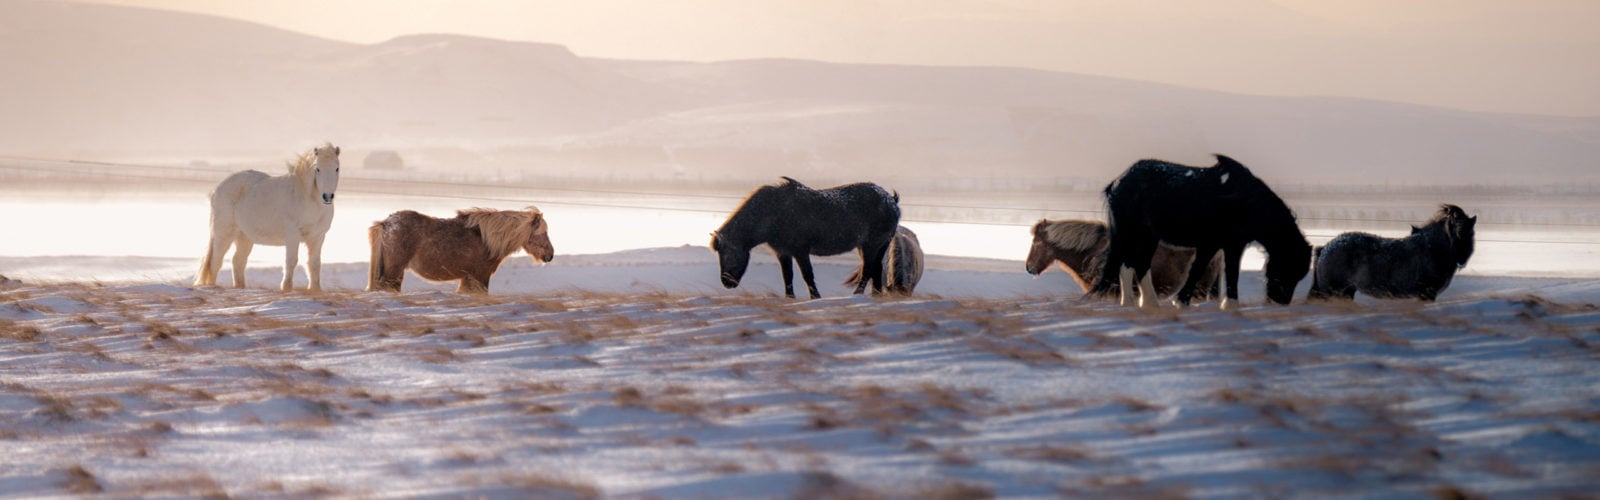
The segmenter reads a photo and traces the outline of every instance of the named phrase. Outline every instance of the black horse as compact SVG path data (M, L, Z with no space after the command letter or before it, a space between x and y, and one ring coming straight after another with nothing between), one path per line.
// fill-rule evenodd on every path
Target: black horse
M861 294L870 279L875 293L883 291L884 282L882 262L890 242L895 236L900 216L899 197L872 183L857 183L821 190L812 189L791 178L783 177L783 182L775 186L763 186L754 191L717 231L712 234L711 248L719 254L722 282L727 289L737 287L748 266L751 249L764 243L773 249L781 265L786 297L794 298L792 261L797 261L811 298L820 298L809 257L834 255L856 249L863 259L865 276L858 283L854 293Z
M1243 165L1226 156L1216 155L1218 163L1211 168L1197 168L1150 159L1138 161L1105 188L1111 244L1100 276L1119 276L1119 280L1101 279L1086 296L1105 296L1115 282L1122 284L1124 302L1128 301L1128 290L1137 281L1141 288L1141 306L1154 306L1154 294L1146 276L1159 241L1195 249L1197 255L1211 255L1220 249L1224 255L1226 290L1223 309L1238 299L1239 266L1244 249L1252 242L1260 243L1269 256L1265 268L1267 298L1279 304L1288 304L1299 281L1307 274L1311 259L1311 247L1296 224L1295 215L1277 195ZM1185 307L1196 294L1196 282L1212 259L1195 259L1176 300Z
M1444 203L1429 222L1422 227L1412 226L1411 235L1402 239L1393 239L1360 232L1343 233L1316 250L1316 264L1308 299L1352 299L1357 291L1379 298L1416 298L1431 302L1450 284L1456 271L1465 266L1474 249L1476 217L1470 217L1458 206Z

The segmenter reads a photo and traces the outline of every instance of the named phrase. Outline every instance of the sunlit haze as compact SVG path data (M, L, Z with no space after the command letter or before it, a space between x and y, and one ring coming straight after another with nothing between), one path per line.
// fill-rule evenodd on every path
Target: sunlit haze
M1533 0L1512 2L1489 0L1224 0L1220 1L1004 0L930 2L918 0L792 0L749 2L740 0L632 1L412 0L289 0L269 2L229 0L108 0L103 3L185 11L232 17L338 40L370 44L413 33L449 33L566 45L581 56L701 61L777 57L872 63L1012 66L1130 78L1250 94L1345 96L1416 103L1478 111L1585 116L1600 116L1600 38L1600 3L1586 0Z

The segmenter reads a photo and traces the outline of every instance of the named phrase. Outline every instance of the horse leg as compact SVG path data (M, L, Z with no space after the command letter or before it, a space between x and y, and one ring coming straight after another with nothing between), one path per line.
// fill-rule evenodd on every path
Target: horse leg
M300 242L296 231L290 230L285 239L285 261L281 286L281 291L289 291L293 290L294 276L295 271L298 265L298 258Z
M1159 307L1158 300L1153 283L1153 273L1148 269L1146 269L1142 278L1139 283L1139 293L1140 291L1139 306L1142 309L1153 309Z
M397 292L401 292L406 269L416 255L416 246L407 246L403 239L397 238L391 240L386 236L374 244L373 254L376 255L376 275L374 289Z
M309 286L307 290L316 291L320 291L321 252L325 234L323 235L315 235L306 241Z
M795 298L793 287L793 257L781 254L778 257L779 262L785 289L785 296L792 299Z
M1190 266L1185 282L1176 295L1174 301L1179 307L1187 307L1191 304L1191 300L1199 293L1198 287L1203 276L1209 272L1211 258L1201 258L1201 256L1213 256L1217 250L1213 248L1196 248L1195 249L1195 257Z
M235 232L231 228L225 232L219 232L214 229L208 253L202 267L203 276L196 280L200 285L215 286L217 277L222 267L223 257L227 253L229 245L234 239Z
M1083 297L1110 297L1111 289L1114 284L1120 284L1124 268L1123 261L1123 251L1119 249L1114 240L1106 252L1105 261L1098 278L1090 286ZM1125 296L1118 305L1126 305ZM1114 276L1118 281L1113 283Z
M469 273L460 280L457 291L459 293L470 293L487 294L489 290L488 287L491 275Z
M1153 284L1152 273L1152 261L1159 242L1154 237L1134 241L1123 268L1121 283L1123 293L1124 305L1131 294L1131 288L1137 285L1139 289L1139 298L1138 307L1145 309L1158 307L1157 299Z
M246 286L245 275L247 260L253 249L253 243L247 236L240 234L234 241L235 248L232 263L233 286L236 288L243 288Z
M808 254L800 254L794 257L799 265L801 275L807 287L808 292L811 299L819 299L821 296L816 286L814 279L814 271ZM864 267L863 272L868 271Z
M1234 308L1233 303L1238 301L1238 284L1242 255L1244 251L1244 246L1224 248L1225 290L1225 295L1220 304L1220 310L1230 310Z
M876 250L872 252L862 252L863 260L862 264L864 273L871 271L866 277L871 277L874 295L882 294L887 282L885 274L885 261L892 240L887 242ZM862 293L864 289L865 279L858 286L857 294ZM869 267L868 262L876 263Z

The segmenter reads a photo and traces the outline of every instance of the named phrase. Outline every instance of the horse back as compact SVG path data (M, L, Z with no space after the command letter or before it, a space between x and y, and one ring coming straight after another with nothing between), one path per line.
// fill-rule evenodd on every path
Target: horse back
M1232 159L1219 155L1217 165L1210 167L1194 167L1147 159L1135 163L1104 189L1110 215L1108 221L1112 233L1128 230L1128 226L1136 227L1153 237L1175 245L1189 247L1220 246L1258 240L1265 229L1255 219L1267 216L1292 216L1280 199L1245 167ZM1282 214L1260 214L1264 211L1282 212Z
M231 206L236 203L254 186L272 176L256 170L244 170L229 175L215 187L210 196L213 205L224 205Z
M833 255L871 245L887 245L894 236L900 216L896 197L874 183L856 183L823 190L815 190L796 185L785 186L774 206L769 208L777 215L768 244L781 252L797 253L801 248L814 255Z

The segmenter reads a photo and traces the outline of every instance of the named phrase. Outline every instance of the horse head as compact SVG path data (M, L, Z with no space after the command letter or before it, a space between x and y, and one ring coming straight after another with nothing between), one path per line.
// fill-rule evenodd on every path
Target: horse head
M1054 253L1046 235L1048 220L1042 219L1032 227L1033 239L1025 264L1025 268L1028 274L1037 276L1044 272L1054 260Z
M539 209L530 206L526 209L533 215L530 224L532 228L527 239L522 245L522 249L532 257L537 263L547 263L553 260L554 256L553 246L548 235L548 223Z
M1446 233L1450 240L1454 262L1458 268L1464 267L1474 251L1475 245L1475 225L1477 220L1476 216L1468 216L1460 207L1449 204L1443 204L1440 209L1440 214L1444 216Z
M712 232L711 249L718 253L721 273L721 280L725 287L729 289L737 287L748 266L750 255L749 249L728 241L728 238L719 232Z
M1288 305L1291 301L1297 285L1309 273L1313 253L1311 245L1302 237L1295 241L1284 241L1269 249L1265 265L1266 295L1269 300L1280 305Z
M339 158L340 148L327 143L313 150L313 185L323 204L332 205L339 180L340 162Z

